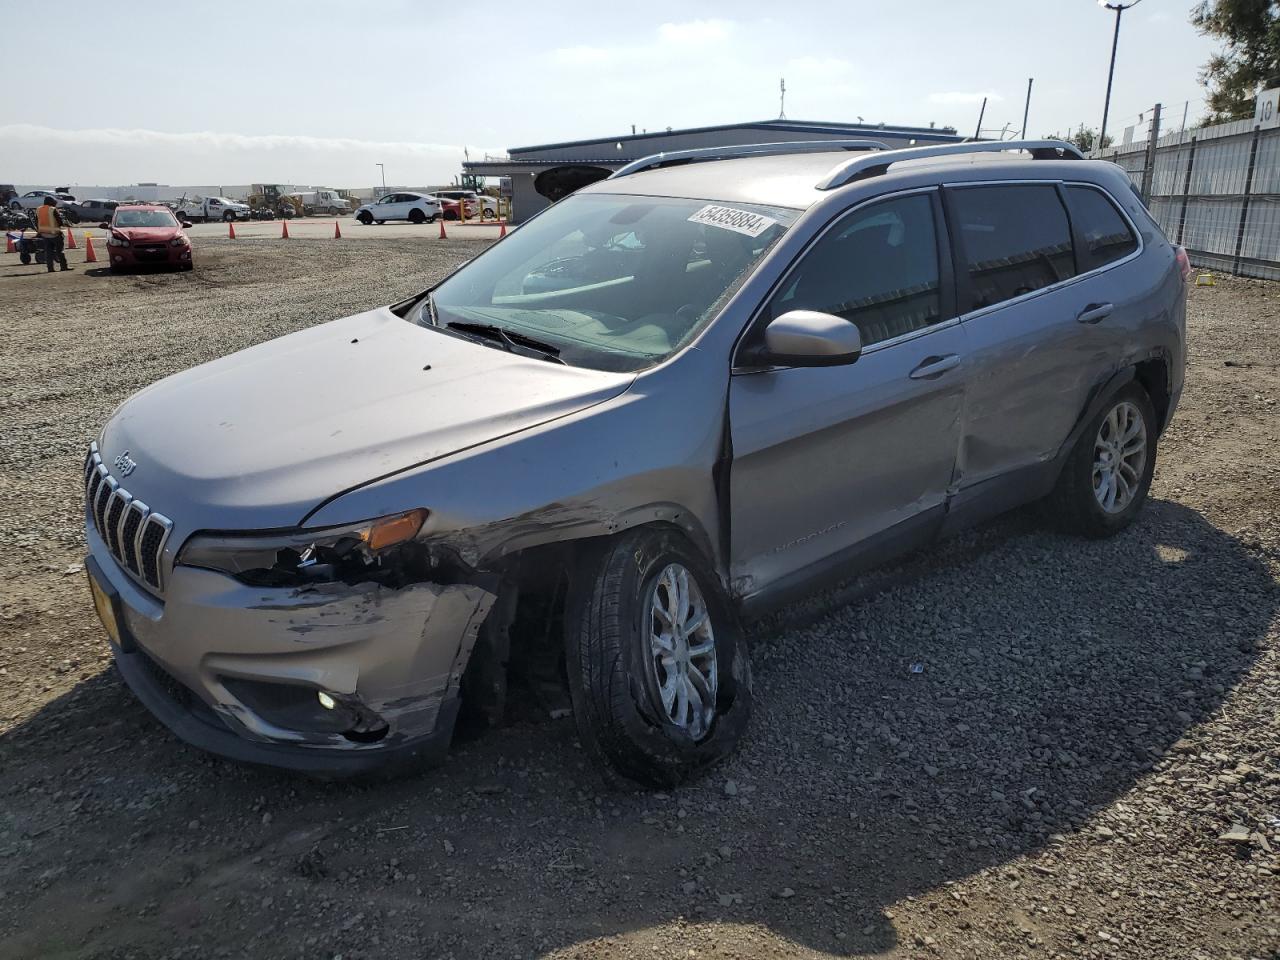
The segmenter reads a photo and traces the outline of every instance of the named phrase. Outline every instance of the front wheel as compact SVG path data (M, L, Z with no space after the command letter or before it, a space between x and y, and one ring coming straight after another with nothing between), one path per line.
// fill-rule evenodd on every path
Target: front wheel
M361 212L355 219L364 226L370 225L373 221L372 215L367 212Z
M223 220L226 222L232 222L236 220L236 214L232 211L226 211L223 215Z
M713 570L683 535L671 529L650 528L633 531L606 542L585 559L566 612L566 664L576 723L583 745L612 783L625 779L652 788L680 784L731 753L748 724L752 701L750 663L737 620Z
M1092 538L1108 537L1129 525L1140 511L1147 497L1154 470L1158 430L1154 410L1149 397L1140 384L1131 382L1111 397L1085 428L1068 458L1054 490L1046 502L1050 515L1062 530Z

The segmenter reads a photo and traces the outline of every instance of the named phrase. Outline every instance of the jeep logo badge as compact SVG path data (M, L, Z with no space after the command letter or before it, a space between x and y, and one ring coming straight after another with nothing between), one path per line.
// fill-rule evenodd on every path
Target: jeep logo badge
M127 477L133 472L137 464L130 456L127 450L114 459L114 464L122 477Z

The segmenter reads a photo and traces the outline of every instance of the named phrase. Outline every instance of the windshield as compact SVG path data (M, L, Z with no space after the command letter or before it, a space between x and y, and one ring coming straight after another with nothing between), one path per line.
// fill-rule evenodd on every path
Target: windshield
M631 371L653 365L681 348L711 319L730 289L747 274L794 220L800 211L746 204L722 204L703 200L579 193L564 200L519 229L437 288L432 297L437 326L484 324L549 345L564 363L611 371ZM416 314L417 323L433 324L429 305Z
M121 228L136 228L149 227L160 228L177 226L177 222L170 212L161 210L118 210L114 215L113 226Z

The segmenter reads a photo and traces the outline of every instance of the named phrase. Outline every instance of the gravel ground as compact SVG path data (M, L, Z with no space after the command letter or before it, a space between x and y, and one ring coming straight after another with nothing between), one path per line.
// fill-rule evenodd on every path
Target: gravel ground
M404 296L478 249L475 243L371 240L352 247L322 242L200 242L195 273L115 278L93 270L49 277L0 261L0 474L9 493L0 531L12 546L0 559L0 958L407 958L822 957L829 956L1261 958L1280 957L1280 408L1280 286L1236 280L1192 291L1188 391L1161 452L1150 506L1136 526L1110 542L1085 542L1046 533L1026 510L788 609L751 627L759 712L741 752L704 781L674 793L606 793L582 756L569 723L528 718L457 746L444 768L396 783L322 785L224 763L181 745L151 718L113 676L82 580L79 475L84 446L115 404L156 377L270 337Z

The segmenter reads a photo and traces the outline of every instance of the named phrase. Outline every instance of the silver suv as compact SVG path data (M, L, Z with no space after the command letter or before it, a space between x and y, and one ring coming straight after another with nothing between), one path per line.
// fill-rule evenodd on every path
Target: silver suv
M1185 296L1182 252L1168 243L1119 169L1056 141L887 149L860 141L732 148L649 157L555 204L419 297L286 336L163 380L124 403L106 423L85 464L89 580L121 672L138 697L182 739L224 756L330 777L441 757L462 711L489 723L501 719L508 678L562 678L585 747L610 777L669 786L729 753L747 726L753 687L739 616L1017 505L1048 497L1054 521L1077 534L1106 537L1131 523L1147 496L1159 439L1183 389Z

